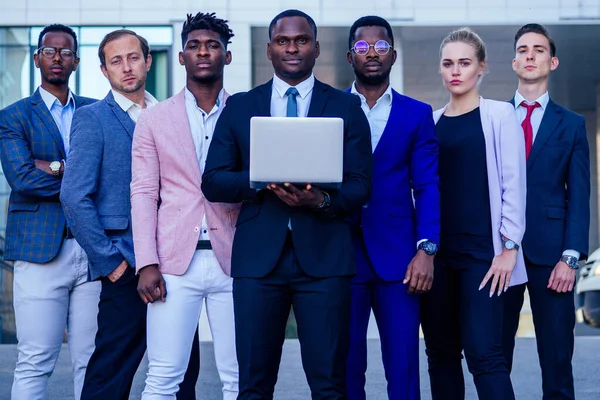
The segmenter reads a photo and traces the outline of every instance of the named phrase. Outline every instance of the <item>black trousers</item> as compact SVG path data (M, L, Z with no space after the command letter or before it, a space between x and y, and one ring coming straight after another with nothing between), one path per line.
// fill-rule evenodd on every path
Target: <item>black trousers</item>
M507 365L502 352L504 295L489 297L490 284L479 291L480 284L491 265L493 250L478 242L480 238L461 236L445 241L445 252L436 257L433 287L430 292L421 297L421 321L425 340L433 400L465 400L465 389L461 354L463 349L469 371L473 376L479 399L486 400L511 400L515 399Z
M233 285L237 355L239 366L239 400L272 400L277 377L284 339L286 322L292 306L296 318L303 366L313 399L345 399L346 384L345 380L349 335L350 305L351 298L350 277L313 278L305 274L299 265L289 233L285 246L277 265L269 275L263 278L235 278Z
M512 369L515 338L519 323L520 312L524 301L524 293L526 286L528 290L536 337L537 347L542 374L543 400L559 400L575 399L574 383L572 368L572 360L574 348L574 335L575 317L574 296L573 292L564 293L560 294L547 288L553 266L544 266L536 265L526 260L528 282L522 285L511 287L506 294L504 329L504 351L509 370Z
M138 276L133 268L129 268L117 282L113 283L107 278L103 278L99 305L98 324L98 330L95 340L95 348L87 367L81 398L83 400L128 400L134 376L146 350L146 318L147 306L140 298L137 291ZM196 333L188 368L176 398L182 400L195 400L195 386L198 378L200 361L199 350L198 332Z

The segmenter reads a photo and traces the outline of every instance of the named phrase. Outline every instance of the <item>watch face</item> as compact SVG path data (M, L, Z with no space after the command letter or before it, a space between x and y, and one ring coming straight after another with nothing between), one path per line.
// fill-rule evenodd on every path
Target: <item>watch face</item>
M511 240L507 240L505 243L505 248L509 250L510 250L514 249L515 245L515 243Z

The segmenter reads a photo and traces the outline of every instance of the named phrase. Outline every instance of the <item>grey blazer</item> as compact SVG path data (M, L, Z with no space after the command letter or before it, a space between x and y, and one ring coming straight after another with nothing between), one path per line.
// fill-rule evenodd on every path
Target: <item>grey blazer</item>
M132 141L135 124L126 112L125 113L115 101L111 91L105 98L89 106L82 107L75 112L72 123L70 149L63 179L60 197L68 224L75 238L87 254L89 261L89 279L94 280L108 275L125 259L131 267L135 267L130 210L131 155Z

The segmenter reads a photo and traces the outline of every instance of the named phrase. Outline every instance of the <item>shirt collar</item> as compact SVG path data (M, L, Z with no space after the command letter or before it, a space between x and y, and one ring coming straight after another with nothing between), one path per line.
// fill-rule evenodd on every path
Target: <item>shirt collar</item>
M388 85L387 89L385 91L382 95L377 101L376 103L377 105L380 101L384 100L388 101L388 104L391 104L392 98L392 90L391 85ZM366 99L365 96L358 92L356 88L356 82L353 82L351 89L351 93L358 95L363 103L366 103Z
M213 114L219 110L223 104L223 102L225 91L223 87L218 95L216 104L211 111L207 113L198 106L195 97L190 90L189 90L186 85L184 95L186 102L188 102L199 110L203 112L209 116Z
M294 87L298 90L299 96L303 99L305 99L307 95L311 92L314 86L315 79L314 74L311 74L310 77L305 80ZM284 98L287 90L292 86L287 83L275 75L274 74L273 83L273 87L281 98Z
M533 104L535 102L539 103L542 109L544 112L549 102L549 95L547 91L541 96L536 100L534 102L530 102L525 99L517 90L514 97L515 109L517 109L523 101L524 101L529 104Z
M111 90L112 94L115 101L123 111L128 112L130 108L135 106L142 107L129 99L120 93L112 89ZM144 100L147 108L156 105L158 102L149 92L145 91Z
M39 91L43 101L48 109L49 111L57 101L60 107L63 107L57 97L40 86ZM72 92L69 90L68 98L66 106L72 105L75 106L74 98Z

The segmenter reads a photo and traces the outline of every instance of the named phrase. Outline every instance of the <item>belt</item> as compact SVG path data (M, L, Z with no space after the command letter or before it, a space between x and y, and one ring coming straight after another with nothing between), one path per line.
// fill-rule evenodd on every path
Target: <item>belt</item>
M210 240L199 240L197 243L196 250L212 250L212 246Z
M74 236L71 230L67 227L65 227L64 236L64 238L69 239L74 239Z

